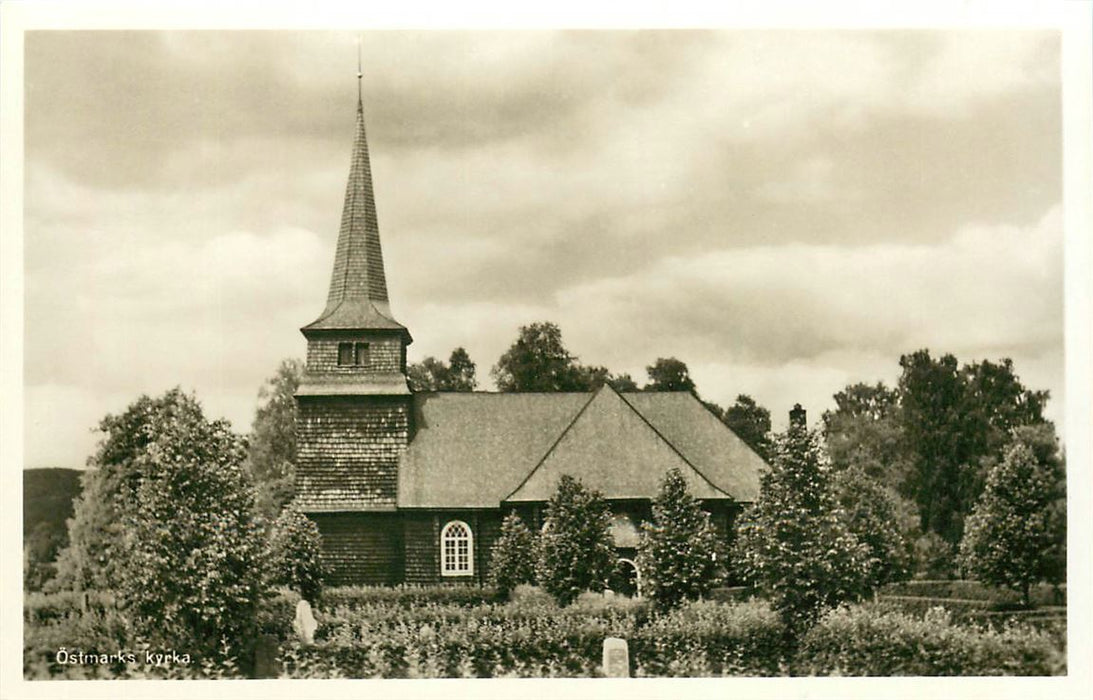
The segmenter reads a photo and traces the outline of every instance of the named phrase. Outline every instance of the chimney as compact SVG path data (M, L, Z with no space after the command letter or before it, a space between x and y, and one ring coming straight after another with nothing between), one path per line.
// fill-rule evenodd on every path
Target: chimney
M789 424L791 428L798 427L804 429L807 427L807 411L798 403L789 411Z

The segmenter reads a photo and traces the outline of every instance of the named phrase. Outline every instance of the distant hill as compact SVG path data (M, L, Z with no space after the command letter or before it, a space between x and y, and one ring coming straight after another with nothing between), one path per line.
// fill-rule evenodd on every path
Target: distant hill
M30 543L46 561L52 559L58 549L67 543L66 519L72 517L74 500L81 492L80 470L63 468L24 469L23 484L23 544Z

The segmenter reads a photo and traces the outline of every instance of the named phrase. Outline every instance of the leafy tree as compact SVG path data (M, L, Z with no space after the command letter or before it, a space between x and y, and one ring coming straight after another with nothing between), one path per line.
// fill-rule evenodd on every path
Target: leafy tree
M563 343L560 329L555 323L542 322L520 327L517 339L503 355L491 371L500 392L538 392L585 391L589 388L587 373L582 373L575 356L571 355Z
M834 467L839 470L855 467L903 496L913 496L913 491L909 489L913 460L903 433L898 393L879 382L872 386L860 383L849 386L834 395L837 407L835 411L826 411L823 415L824 437Z
M286 586L298 592L306 600L315 602L321 594L326 570L321 558L321 536L316 524L294 506L290 505L283 509L274 524L269 537L267 557L271 583Z
M540 585L564 606L568 604L585 590L602 591L612 569L614 556L610 531L610 509L599 492L587 489L580 481L568 475L563 475L560 479L555 493L546 506L546 524L540 538L537 577Z
M1047 392L1028 391L1015 375L1009 359L996 363L985 361L960 368L952 354L934 360L926 349L901 357L902 374L899 381L900 424L912 465L908 487L918 506L923 530L936 532L955 546L961 540L965 516L970 512L982 488L987 466L993 459L997 459L1009 433L1014 427L1043 423L1042 409L1048 397Z
M500 591L507 594L520 584L531 584L535 583L537 552L537 544L535 536L517 513L510 513L503 520L499 537L491 550L490 571L490 582Z
M132 612L138 629L151 641L208 658L239 655L254 636L255 611L263 591L260 564L263 553L263 537L253 516L253 497L241 470L245 455L243 441L232 433L226 420L207 421L196 398L174 390L154 402L137 435L124 442L143 445L133 450L129 462L141 479L124 495L125 544L118 559L118 594ZM148 405L143 397L135 406Z
M904 532L898 496L872 478L859 467L852 467L836 473L833 481L837 499L847 527L867 549L869 557L867 583L871 589L892 582L905 580L910 577L913 560L912 547Z
M295 396L303 371L303 363L296 359L285 359L280 364L274 376L268 379L259 391L259 402L248 443L248 450L245 471L255 485L257 511L266 518L273 520L293 495L295 475L297 406Z
M1043 450L1046 429L1037 426L1016 431L1002 461L990 471L984 491L968 521L968 527L960 546L960 560L971 574L983 582L1012 588L1022 594L1025 605L1029 605L1031 585L1045 580L1056 584L1062 580L1065 558L1060 549L1065 546L1065 533L1053 515L1053 505L1065 499L1065 494L1060 492L1063 468L1056 452ZM1047 439L1054 440L1053 434L1046 434Z
M689 371L685 363L675 358L658 358L654 364L646 367L649 381L643 389L647 391L695 391L695 385L689 375Z
M459 347L452 351L447 364L433 357L427 357L420 363L410 364L408 372L411 388L415 391L427 392L434 391L472 391L477 387L476 366L464 348Z
M741 520L734 548L734 559L740 566L745 577L760 589L779 613L785 625L787 639L791 644L827 610L843 602L857 599L868 592L868 550L846 526L831 484L831 470L816 434L792 424L786 433L775 437L772 446L772 470L764 476L758 501L747 510Z
M640 389L629 373L625 373L617 375L609 374L606 382L618 392L633 392Z
M769 410L757 404L753 398L745 394L737 395L735 403L723 412L723 421L729 428L758 454L765 459L769 459L771 422Z
M161 415L190 399L176 388L155 399L143 395L120 415L108 415L99 422L99 430L103 435L94 454L88 461L89 469L81 475L81 495L75 500L73 517L67 521L69 543L58 555L56 586L63 590L115 589L120 582L119 571L124 565L127 522L132 515L137 502L136 492L144 476L145 465L138 459L155 439L157 423Z
M652 502L652 521L642 523L642 536L639 548L638 565L643 574L643 590L663 609L674 607L686 600L698 598L708 593L717 580L719 547L717 537L708 513L702 510L698 502L687 490L686 483L678 469L674 468L666 474L658 495Z

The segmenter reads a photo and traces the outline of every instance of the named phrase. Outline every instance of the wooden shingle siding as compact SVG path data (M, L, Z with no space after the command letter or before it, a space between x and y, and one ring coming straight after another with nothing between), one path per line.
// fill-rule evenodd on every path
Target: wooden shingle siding
M410 419L409 401L403 397L367 396L347 397L299 397L296 480L297 505L305 511L395 508L397 498L399 457L409 441Z
M415 512L403 514L404 540L406 562L405 573L405 582L411 584L434 584L439 582L439 516L427 512L421 513Z
M318 525L322 538L322 558L330 573L327 581L329 585L393 585L401 582L403 565L401 524L399 515L394 513L331 513L308 515Z
M403 359L404 347L400 337L389 335L378 335L371 333L359 333L313 339L308 342L306 366L309 373L349 375L383 372L403 372ZM368 366L338 365L338 347L340 342L365 342L369 344L369 362Z

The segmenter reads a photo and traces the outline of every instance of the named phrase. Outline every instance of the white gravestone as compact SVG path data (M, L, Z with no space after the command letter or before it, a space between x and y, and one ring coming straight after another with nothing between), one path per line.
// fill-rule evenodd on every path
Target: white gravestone
M628 645L625 639L613 637L607 637L603 643L603 673L606 678L626 678L630 676L628 653Z
M312 644L314 640L314 635L317 627L317 623L312 613L311 607L308 601L301 599L296 606L296 613L293 625L294 630L302 643L307 644Z

